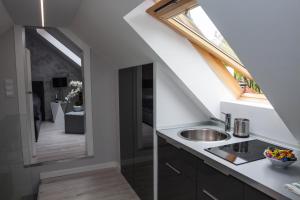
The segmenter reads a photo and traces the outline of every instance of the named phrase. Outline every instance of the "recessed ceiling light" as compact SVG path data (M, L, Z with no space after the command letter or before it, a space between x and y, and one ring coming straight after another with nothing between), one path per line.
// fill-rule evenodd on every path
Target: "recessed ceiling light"
M42 28L43 27L45 27L45 23L44 12L44 0L40 0L41 12Z

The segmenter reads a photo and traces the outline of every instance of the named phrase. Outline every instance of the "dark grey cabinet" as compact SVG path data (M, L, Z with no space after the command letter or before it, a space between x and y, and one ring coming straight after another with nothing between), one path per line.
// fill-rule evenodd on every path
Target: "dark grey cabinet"
M195 200L197 195L197 188L195 187L197 183L197 170L196 170L199 159L181 149L179 149L169 144L163 139L159 137L158 144L158 200L166 200L170 199L175 200Z
M259 191L251 187L252 186L245 185L245 196L244 200L274 200L274 199Z
M231 200L235 199L238 200L242 200L244 195L244 184L230 175L226 175L222 173L208 165L204 163L199 164L198 175L198 200L207 200L205 199L214 200Z
M134 87L135 83L135 71L129 68L130 69L124 69L119 71L119 101L120 123L120 143L121 165L121 171L123 175L131 186L134 184L133 176L134 170L134 135L136 131L135 122L135 100L136 92Z
M120 123L120 145L121 167L121 172L131 186L135 191L141 200L153 200L153 123L153 64L138 66L119 70L119 101Z
M203 162L201 159L182 149L177 148L162 138L158 136L158 200L226 200L274 200L274 199L240 181L232 176L225 174Z

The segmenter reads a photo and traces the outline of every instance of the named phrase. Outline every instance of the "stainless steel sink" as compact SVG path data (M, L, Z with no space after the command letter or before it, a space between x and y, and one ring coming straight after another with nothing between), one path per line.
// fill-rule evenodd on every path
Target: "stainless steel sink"
M209 141L207 142L218 141L226 140L230 139L230 135L226 133L220 132L216 130L208 128L204 128L200 129L193 129L185 130L179 133L179 136L183 137L185 139L193 141Z

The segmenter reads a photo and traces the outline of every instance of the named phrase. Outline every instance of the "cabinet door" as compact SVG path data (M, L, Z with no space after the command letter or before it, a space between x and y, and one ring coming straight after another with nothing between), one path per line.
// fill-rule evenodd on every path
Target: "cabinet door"
M136 133L134 136L134 184L133 188L141 200L153 200L154 195L153 178L153 64L149 64L136 68L135 84L136 98Z
M120 127L120 143L121 165L121 171L124 176L141 200L153 200L153 64L146 65L128 68L119 70L119 93Z
M158 157L158 200L195 200L197 195L196 166L197 168L196 162L198 159L193 157L192 155L167 143L161 138L159 138Z
M222 173L208 165L204 163L202 163L199 168L198 175L198 200L242 200L244 196L244 184L238 180L231 176L228 176Z
M123 69L119 71L119 98L120 130L120 143L121 165L121 171L123 175L132 187L134 184L134 136L136 132L136 114L135 109L136 111L135 101L136 97L134 84L135 76L135 68L129 68L127 69Z
M174 166L169 163L162 164L160 163L158 167L158 199L161 200L195 200L196 198L196 183L195 179L192 179L183 175L181 171L180 171Z
M245 185L245 196L244 200L274 200L274 199L259 191L247 185Z
M154 194L153 187L153 162L151 161L142 161L144 162L136 163L135 162L134 169L134 189L137 194L140 198L142 200L153 200L153 192Z

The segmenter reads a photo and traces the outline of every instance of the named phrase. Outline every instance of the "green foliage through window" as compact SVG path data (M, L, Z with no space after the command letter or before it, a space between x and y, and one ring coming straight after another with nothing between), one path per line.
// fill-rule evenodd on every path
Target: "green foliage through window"
M253 80L248 79L245 77L240 73L235 70L234 71L234 75L233 75L234 77L238 82L241 87L242 88L244 89L244 93L252 93L263 94L263 93L259 85Z

